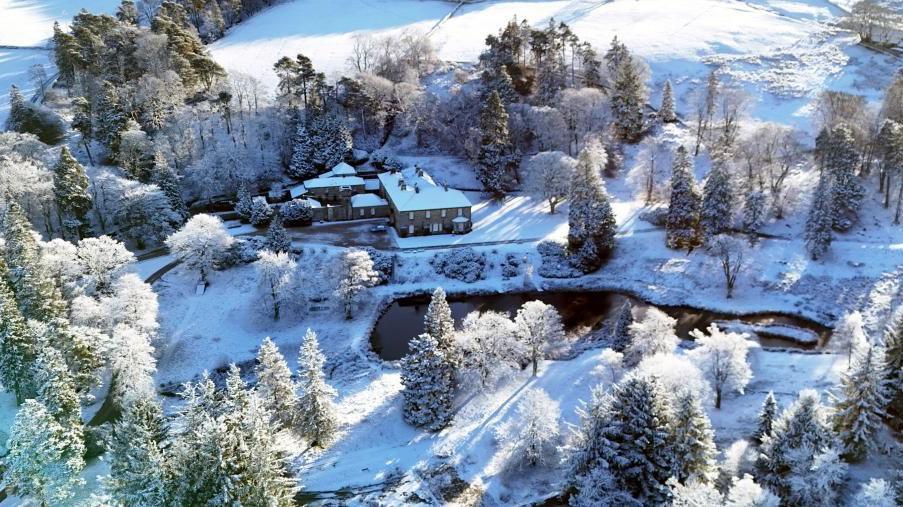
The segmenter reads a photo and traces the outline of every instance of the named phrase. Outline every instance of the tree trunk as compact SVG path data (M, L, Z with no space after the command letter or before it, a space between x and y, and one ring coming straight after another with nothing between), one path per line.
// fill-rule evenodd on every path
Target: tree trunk
M719 386L715 391L716 396L715 401L715 408L720 410L721 406L722 394L722 390Z

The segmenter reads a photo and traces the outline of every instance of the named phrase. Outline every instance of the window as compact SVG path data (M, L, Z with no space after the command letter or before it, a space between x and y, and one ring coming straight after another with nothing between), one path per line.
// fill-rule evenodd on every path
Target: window
M426 211L425 213L425 217L428 219L431 218L431 213L430 211Z
M376 211L375 208L371 208L370 211L371 216L375 216Z
M447 210L446 209L442 209L441 212L441 217L444 218L445 218L447 214Z
M415 216L414 212L409 212L408 217L409 215L409 220L414 220L414 214Z
M360 209L360 215L361 217L365 216L365 211L364 209Z

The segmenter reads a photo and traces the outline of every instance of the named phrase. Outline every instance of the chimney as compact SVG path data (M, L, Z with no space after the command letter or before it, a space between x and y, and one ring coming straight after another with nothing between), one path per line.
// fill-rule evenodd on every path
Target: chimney
M415 182L414 189L415 193L419 193L420 189L419 184L416 184Z

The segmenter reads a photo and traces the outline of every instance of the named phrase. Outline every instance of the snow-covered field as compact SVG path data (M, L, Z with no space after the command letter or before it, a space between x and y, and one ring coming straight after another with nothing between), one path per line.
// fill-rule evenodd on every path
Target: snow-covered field
M68 25L71 20L81 9L85 9L92 13L112 13L120 4L120 0L0 0L0 45L21 46L41 46L53 35L52 27L54 22L58 22L64 27Z

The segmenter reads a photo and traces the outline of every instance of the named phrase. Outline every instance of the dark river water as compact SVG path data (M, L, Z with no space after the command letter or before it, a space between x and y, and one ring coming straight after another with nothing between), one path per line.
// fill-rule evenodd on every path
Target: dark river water
M457 326L472 311L495 311L508 312L512 317L524 302L538 300L557 307L567 332L582 332L598 329L628 299L640 309L649 305L619 293L606 291L586 292L549 291L465 296L449 296L448 301ZM408 341L424 331L423 321L430 299L429 295L402 298L395 301L381 317L377 323L371 336L371 346L378 356L386 360L397 360L408 353ZM692 329L705 329L711 322L725 320L738 320L744 323L761 325L780 324L803 328L818 334L822 344L829 333L829 329L815 322L796 317L779 314L758 314L746 316L735 316L686 307L658 307L678 320L676 328L677 336L687 339ZM760 334L759 342L764 346L804 348L814 348L816 344L805 344L777 337L768 337Z

